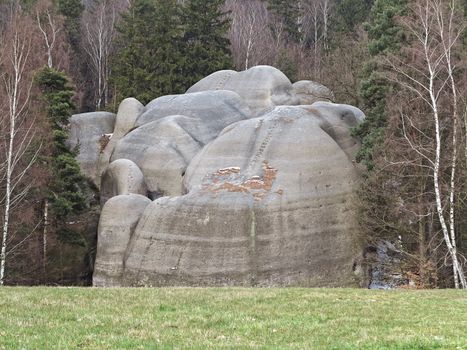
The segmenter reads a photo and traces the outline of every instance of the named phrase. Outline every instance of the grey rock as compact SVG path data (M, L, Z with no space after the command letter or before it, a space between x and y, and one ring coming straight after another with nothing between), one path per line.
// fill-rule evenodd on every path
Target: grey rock
M137 119L144 110L144 106L139 101L134 98L125 98L120 104L116 117L115 126L112 135L104 149L101 151L99 159L97 172L99 177L101 176L109 164L111 156L118 141L134 128Z
M348 156L351 161L354 161L357 153L360 147L360 143L358 140L351 136L351 130L364 120L365 117L362 111L354 106L342 104L337 104L329 102L316 102L310 106L303 106L301 107L317 115L325 122L322 127L339 145Z
M118 159L110 164L102 176L100 196L101 205L104 205L107 200L115 196L127 194L138 194L146 196L147 194L147 187L145 183L143 174L135 163L127 159Z
M129 133L118 142L111 158L112 161L119 159L129 159L136 163L143 172L148 189L156 197L162 195L181 195L183 190L182 181L186 168L191 160L206 144L214 139L227 126L238 121L248 119L251 113L236 93L228 91L209 91L186 95L167 96L155 100L146 107L146 111L138 120L139 127ZM172 115L178 113L184 113L184 115Z
M220 91L206 91L190 94L172 95L160 97L150 102L145 108L144 112L137 120L135 124L138 127L165 117L175 115L182 115L202 120L204 124L208 124L221 129L225 126L240 120L251 117L251 113L242 98L236 93L231 91L222 90ZM203 141L210 141L210 136Z
M324 101L331 102L335 100L334 95L330 89L323 85L312 81L303 80L297 82L293 84L293 89L294 93L300 100L300 105L310 105L318 101Z
M273 67L267 66L256 66L242 72L226 71L222 71L214 73L197 83L187 90L187 93L191 93L209 90L228 90L236 92L241 96L252 111L253 115L258 116L272 110L275 106L286 105L298 105L300 102L299 98L294 94L292 83L281 71Z
M188 194L180 197L158 199L147 207L132 237L127 250L122 285L170 285L353 286L358 284L352 268L359 251L355 245L357 229L352 198L358 179L356 169L336 141L322 128L329 123L318 116L298 107L279 107L264 117L240 122L225 129L218 138L204 148L189 165L185 179Z
M97 286L222 286L226 285L336 287L358 286L362 280L362 250L359 244L354 195L359 182L359 171L353 159L360 144L350 136L351 129L363 120L364 115L358 108L326 102L313 102L317 99L329 100L333 94L321 85L305 81L293 84L274 67L258 66L244 72L224 71L216 72L193 86L186 94L159 97L143 108L135 108L131 119L109 149L111 163L102 178L103 208L99 229L97 260L93 283ZM146 189L153 201L136 193L144 194Z
M98 166L99 158L104 146L114 129L115 121L115 114L106 112L93 112L89 113L79 114L73 115L70 119L70 129L69 146L73 149L79 147L79 152L77 156L77 160L80 166L82 172L86 177L90 178L95 185L99 187L100 179L100 175L98 172Z
M135 127L136 121L143 112L144 108L143 104L134 98L126 98L120 103L116 119L114 134L120 138L125 135Z
M130 241L130 237L144 210L151 202L148 198L137 194L130 194L126 195L120 195L112 198L107 201L104 206L101 213L98 231L97 253L93 276L93 285L109 287L121 285L124 259L124 255Z

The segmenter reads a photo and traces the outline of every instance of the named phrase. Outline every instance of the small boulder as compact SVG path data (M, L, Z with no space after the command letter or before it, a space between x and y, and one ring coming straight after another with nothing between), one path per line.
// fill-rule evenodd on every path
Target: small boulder
M134 126L137 119L144 109L144 107L136 98L125 98L120 104L116 118L114 130L107 144L100 154L98 165L98 175L101 175L105 170L109 164L111 156L118 141L130 131Z
M100 196L101 205L104 205L106 201L115 196L127 194L140 194L146 196L147 194L147 189L142 172L136 164L130 160L126 159L118 159L110 164L102 176Z
M120 286L121 282L124 265L124 255L130 241L131 236L141 216L145 209L151 202L149 198L136 194L130 194L126 195L120 195L112 198L107 201L102 210L98 230L98 236L96 260L93 276L93 285L109 287Z
M76 158L80 166L82 173L91 180L98 187L100 183L100 174L98 171L98 166L100 155L107 144L114 130L116 116L112 113L104 112L93 112L73 115L70 120L70 126L69 147L72 149L78 148L79 152Z
M331 102L335 100L334 95L330 89L323 85L316 82L303 80L297 82L293 84L293 89L294 93L300 100L300 105L310 105L318 101L326 101Z

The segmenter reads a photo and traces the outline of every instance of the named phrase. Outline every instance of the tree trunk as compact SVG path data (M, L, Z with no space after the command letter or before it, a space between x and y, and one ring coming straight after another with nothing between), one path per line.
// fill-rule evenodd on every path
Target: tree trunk
M48 229L49 223L48 214L48 210L49 204L47 199L44 200L43 218L44 222L43 231L43 247L42 251L43 259L43 269L44 279L46 279L47 271L47 261Z

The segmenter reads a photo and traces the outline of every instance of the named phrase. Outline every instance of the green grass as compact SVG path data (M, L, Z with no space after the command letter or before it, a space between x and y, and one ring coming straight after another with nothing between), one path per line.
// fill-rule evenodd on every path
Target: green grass
M206 288L129 289L61 288L7 288L0 288L0 349L198 349L241 348L282 349L286 348L307 349L467 349L467 293L460 291L376 291L349 289L248 289L234 288L222 289Z

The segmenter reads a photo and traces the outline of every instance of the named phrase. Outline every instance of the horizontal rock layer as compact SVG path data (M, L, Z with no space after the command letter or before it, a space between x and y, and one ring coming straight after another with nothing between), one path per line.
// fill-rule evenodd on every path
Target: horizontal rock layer
M285 75L273 67L259 66L243 72L225 71L216 72L193 86L186 94L160 97L143 106L133 99L124 100L119 108L113 132L102 128L97 131L112 134L108 143L96 154L88 154L88 159L97 159L93 169L101 188L101 202L103 206L98 235L98 247L93 284L97 286L239 285L246 286L357 286L361 276L356 275L361 254L357 237L358 230L353 197L360 178L354 160L359 143L350 136L350 130L364 119L363 113L355 107L325 102L334 99L331 91L318 83L303 81L292 84ZM85 146L86 153L91 153L92 147Z

